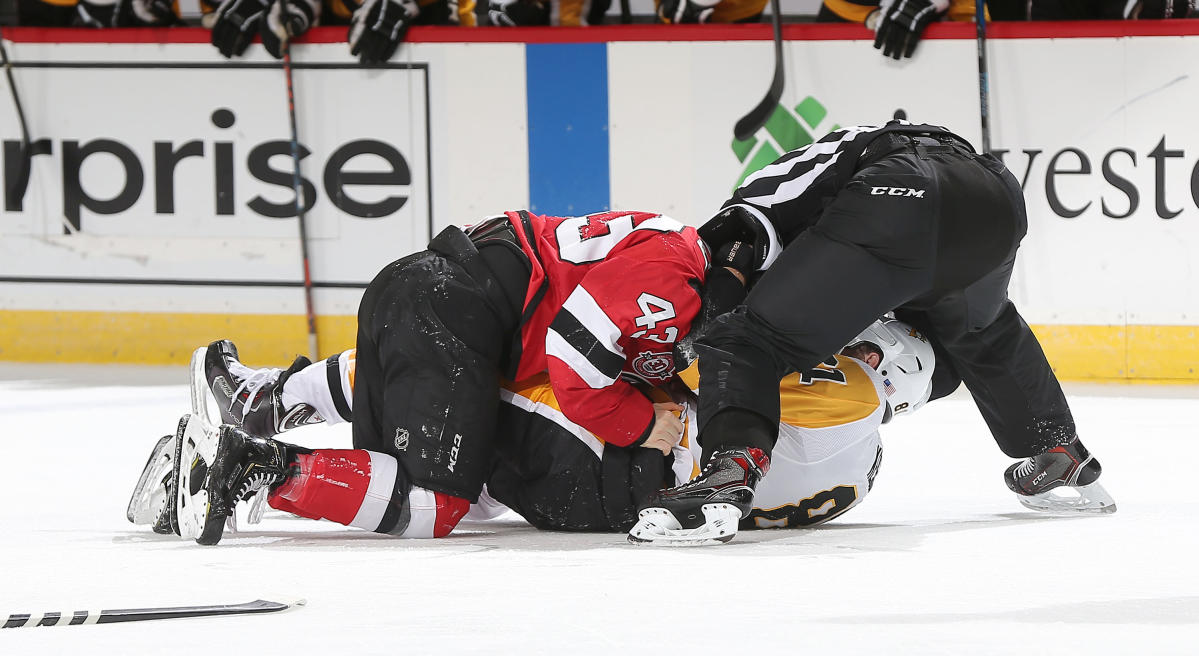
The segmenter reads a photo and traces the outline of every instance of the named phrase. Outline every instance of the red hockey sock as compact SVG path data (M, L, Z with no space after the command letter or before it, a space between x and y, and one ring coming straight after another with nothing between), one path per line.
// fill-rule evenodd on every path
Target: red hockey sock
M343 450L323 449L297 456L298 471L272 493L268 500L271 507L312 519L326 519L345 525L381 532L396 532L405 537L442 537L448 534L469 509L469 502L465 499L414 486L403 498L395 498L406 493L395 489L400 466L395 458L389 455L365 450ZM409 504L409 522L403 527L384 526L385 515L394 504ZM393 513L389 523L394 524L397 513Z
M375 530L391 497L397 471L396 460L390 456L363 450L318 450L308 454L298 454L297 459L299 471L271 494L268 500L270 507L313 519L324 519L369 530ZM385 490L383 498L378 498L381 490Z

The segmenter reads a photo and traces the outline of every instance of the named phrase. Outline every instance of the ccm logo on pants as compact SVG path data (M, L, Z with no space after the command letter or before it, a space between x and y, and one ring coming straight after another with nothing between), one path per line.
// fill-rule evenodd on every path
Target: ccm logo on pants
M884 195L923 198L925 190L921 189L915 189L898 187L878 186L871 186L871 195Z

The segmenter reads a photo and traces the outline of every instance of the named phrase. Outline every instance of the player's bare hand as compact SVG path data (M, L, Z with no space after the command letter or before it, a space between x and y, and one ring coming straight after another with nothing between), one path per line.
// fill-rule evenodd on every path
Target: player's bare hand
M682 437L683 425L679 415L684 409L682 405L671 402L653 403L655 415L654 425L649 436L641 446L659 450L665 455L669 455L672 449L680 443Z

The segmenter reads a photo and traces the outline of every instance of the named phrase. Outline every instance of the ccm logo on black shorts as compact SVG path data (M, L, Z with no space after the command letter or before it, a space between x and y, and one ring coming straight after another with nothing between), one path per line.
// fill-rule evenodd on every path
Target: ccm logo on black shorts
M924 189L917 189L900 187L878 186L871 186L871 195L884 195L923 198L925 191Z

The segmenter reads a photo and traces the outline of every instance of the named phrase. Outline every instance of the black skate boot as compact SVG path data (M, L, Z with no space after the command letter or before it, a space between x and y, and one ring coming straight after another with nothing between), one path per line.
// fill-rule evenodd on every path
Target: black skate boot
M1100 464L1089 452L1077 437L1069 444L1058 446L1008 467L1004 475L1005 484L1015 493L1022 504L1031 509L1049 512L1080 512L1113 513L1116 509L1114 501L1097 481L1102 471Z
M282 432L300 426L324 421L312 406L302 403L286 409L281 398L284 385L290 376L311 364L307 357L299 356L286 371L276 368L252 369L240 363L235 345L230 340L219 340L209 345L205 358L204 367L208 385L220 408L222 422L242 427L248 433L263 437L272 437Z
M739 520L748 515L751 509L756 485L769 469L769 457L759 448L741 448L716 452L702 472L694 479L682 485L656 492L639 512L639 520L629 532L628 539L631 543L673 546L697 545L728 542L736 535Z
M225 424L219 428L219 441L213 461L204 480L204 488L207 494L207 506L200 535L195 539L199 544L214 545L221 539L226 520L233 512L238 501L247 500L264 487L273 489L287 480L296 457L304 449L268 438L254 436L235 426Z

